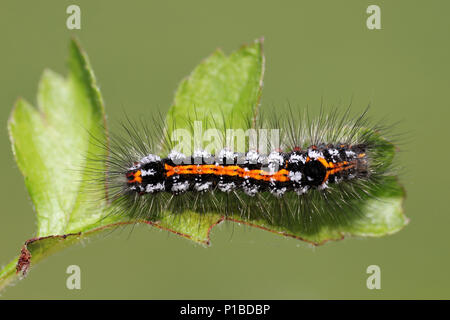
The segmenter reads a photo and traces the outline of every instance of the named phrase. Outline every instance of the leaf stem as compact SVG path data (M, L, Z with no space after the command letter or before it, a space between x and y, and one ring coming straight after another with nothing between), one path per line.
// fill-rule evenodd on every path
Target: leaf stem
M0 272L0 292L10 285L16 281L21 279L22 278L20 274L16 273L16 266L18 261L18 257L17 257L4 267Z

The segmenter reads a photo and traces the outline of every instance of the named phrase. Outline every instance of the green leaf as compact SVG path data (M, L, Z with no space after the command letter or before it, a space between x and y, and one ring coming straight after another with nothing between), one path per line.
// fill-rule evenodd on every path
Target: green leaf
M25 180L26 185L36 210L38 226L37 237L59 234L63 234L81 230L88 225L95 224L101 216L102 212L89 212L81 204L86 202L88 195L83 184L83 170L86 154L106 152L94 146L92 135L105 140L106 134L104 127L104 112L102 99L95 83L95 79L85 57L75 42L71 43L70 76L66 79L49 70L45 71L40 81L37 100L38 110L22 99L18 100L8 123L9 131L16 160Z
M74 39L70 45L69 74L66 79L48 69L44 72L39 85L36 108L23 99L17 101L8 122L8 129L14 155L19 168L24 177L26 186L34 205L37 216L37 227L36 238L27 241L22 251L22 265L18 264L18 269L25 273L29 266L30 258L25 258L29 253L33 262L39 261L43 256L84 236L118 221L120 217L111 217L100 219L105 215L100 202L94 209L92 205L86 205L94 200L86 188L85 170L86 154L100 154L106 152L93 143L94 137L100 141L106 141L106 126L103 102L87 57ZM0 275L0 288L11 275L11 263ZM102 170L100 161L97 169Z
M174 123L179 129L183 119L192 119L199 114L199 120L203 121L203 128L212 127L218 129L223 129L223 121L225 120L228 128L248 128L251 121L258 108L261 94L264 70L264 58L262 50L263 39L255 41L252 45L246 45L234 52L228 57L219 49L195 68L189 76L180 83L175 95L174 104L169 111L167 117L167 124L171 133L174 129Z

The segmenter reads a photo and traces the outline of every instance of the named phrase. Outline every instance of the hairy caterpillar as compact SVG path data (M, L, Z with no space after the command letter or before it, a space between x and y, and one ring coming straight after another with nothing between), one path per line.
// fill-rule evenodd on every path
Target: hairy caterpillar
M122 134L113 134L108 145L103 145L110 155L100 160L108 164L106 172L95 171L96 181L107 187L111 214L123 214L136 219L156 220L163 213L177 214L188 210L202 214L210 212L238 216L244 219L261 218L271 223L286 222L300 225L304 231L313 231L316 224L330 220L338 224L346 224L360 213L357 202L374 195L386 177L391 175L391 159L385 157L393 145L380 136L387 128L379 124L371 124L366 115L367 110L357 117L351 117L348 109L343 111L335 109L326 114L322 111L318 117L310 119L307 113L292 111L288 117L271 117L272 121L265 121L262 116L254 127L260 129L264 127L279 131L280 142L266 141L261 144L267 152L248 146L238 152L224 138L213 153L201 148L190 153L181 153L173 144L172 138L164 135L161 121L137 122L128 121L122 124ZM224 134L230 126L224 125L220 131Z

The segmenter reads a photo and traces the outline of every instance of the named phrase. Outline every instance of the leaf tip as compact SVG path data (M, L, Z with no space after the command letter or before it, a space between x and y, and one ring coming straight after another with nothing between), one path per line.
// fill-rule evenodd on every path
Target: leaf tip
M16 120L17 116L20 112L31 112L35 111L31 104L27 102L27 100L22 97L18 97L15 101L13 105L13 107L9 115L7 122L8 126L8 130L10 130L12 125L13 125Z
M262 36L254 40L254 43L260 46L261 48L261 50L264 44L265 39L264 36Z
M83 51L81 46L80 41L76 36L71 36L70 41L70 46L71 50L76 50L80 52L82 52Z

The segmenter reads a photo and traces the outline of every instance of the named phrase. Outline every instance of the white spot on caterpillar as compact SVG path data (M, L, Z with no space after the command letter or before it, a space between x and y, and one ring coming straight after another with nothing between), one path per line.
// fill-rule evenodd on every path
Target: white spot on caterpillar
M294 189L295 192L299 195L305 194L309 189L309 186L305 186L305 187Z
M229 148L225 148L221 150L218 155L218 157L221 161L224 157L225 158L229 161L230 160L234 161L235 156L234 152L232 152Z
M155 170L151 169L147 170L141 169L141 176L151 176L155 174L156 172Z
M141 164L145 164L149 163L156 162L160 161L161 159L159 156L151 154L149 154L141 159L140 162Z
M157 183L156 185L150 184L147 185L145 191L147 193L152 193L165 190L165 187L164 182L162 183Z
M350 158L354 158L356 154L354 153L356 152L350 151L345 151L347 157Z
M303 165L306 161L306 159L304 155L302 154L295 154L295 153L290 156L289 161L291 163L298 163L299 161L303 163Z
M302 177L302 173L299 171L290 171L288 175L289 179L292 181L296 182L300 182Z
M186 155L175 150L173 150L169 153L168 157L171 161L178 165L182 163L186 159Z
M193 157L196 158L210 158L211 156L211 154L204 150L198 150L194 151Z
M206 182L204 183L195 183L194 187L195 189L195 190L200 192L209 190L210 186L211 188L212 182Z
M244 191L247 195L251 196L255 196L258 192L258 188L254 187L255 188L245 188Z
M246 163L251 164L257 164L259 156L259 155L256 151L252 150L248 152L247 152L245 157Z
M316 160L318 158L323 158L323 156L322 152L316 150L310 149L308 149L308 154L309 158L310 158L314 160Z
M259 190L259 188L258 186L253 184L247 179L243 182L242 186L243 190L247 195L251 196L255 196Z
M280 166L283 165L284 159L282 155L278 152L274 151L270 153L267 159L269 164L268 163L269 173L272 174L273 174L278 171Z
M188 190L189 188L189 181L183 181L185 182L180 182L174 183L171 189L171 191L179 193L180 192L184 192Z
M328 149L329 154L332 156L337 156L339 155L339 151L338 150L333 148L334 149Z
M214 162L212 157L210 153L205 150L204 150L198 149L200 150L196 150L193 155L194 164L199 164L206 163L210 164Z
M282 165L284 161L284 159L282 155L278 152L274 151L270 153L268 157L269 164L273 163L275 164Z
M233 190L236 186L234 182L227 183L219 182L218 185L219 190L223 192L229 192Z
M270 189L270 191L274 196L278 197L282 197L286 191L288 189L285 187L281 188L278 188Z

